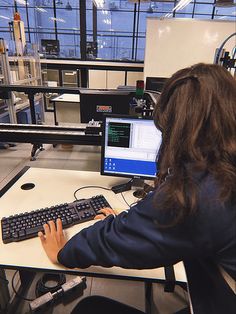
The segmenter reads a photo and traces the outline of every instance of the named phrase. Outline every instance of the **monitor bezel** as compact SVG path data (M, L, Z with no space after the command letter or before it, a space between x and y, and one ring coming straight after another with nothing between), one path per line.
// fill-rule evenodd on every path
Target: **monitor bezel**
M100 174L106 176L120 177L138 179L151 180L155 180L156 178L157 177L147 176L131 175L115 173L110 173L104 172L104 166L105 148L105 135L106 119L109 118L123 118L141 120L152 120L153 122L153 117L141 117L129 115L109 114L104 114L103 119L102 128L102 132L101 151L101 163Z

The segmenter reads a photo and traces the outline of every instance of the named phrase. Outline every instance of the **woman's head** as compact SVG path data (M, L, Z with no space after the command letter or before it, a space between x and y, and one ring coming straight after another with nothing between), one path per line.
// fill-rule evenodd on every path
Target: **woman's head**
M183 177L186 166L190 164L194 169L205 170L212 172L216 178L224 177L226 187L221 189L223 198L228 196L235 189L236 173L236 82L230 73L222 67L217 65L200 63L188 68L183 69L177 72L166 82L158 104L154 114L154 119L156 126L163 132L163 141L160 152L160 178L166 175L168 168L172 168L174 179L176 178L176 183Z

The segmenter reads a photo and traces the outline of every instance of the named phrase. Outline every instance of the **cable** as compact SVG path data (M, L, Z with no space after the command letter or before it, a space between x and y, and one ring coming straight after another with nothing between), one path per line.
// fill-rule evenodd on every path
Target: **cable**
M112 189L100 186L96 186L92 185L90 186L86 186L79 188L78 189L74 191L74 196L75 200L79 201L80 200L76 197L76 193L81 190L83 189L90 188L100 188L105 190L112 191Z
M22 296L17 292L14 286L14 280L16 275L18 271L19 270L16 270L12 278L11 285L12 285L12 289L16 296L20 298L21 299L25 300L26 301L32 301L35 299L30 299Z
M57 291L66 281L66 276L63 274L56 274L46 273L37 281L35 290L35 294L37 298L49 292L53 293Z
M236 35L236 31L235 33L233 33L224 40L220 47L219 47L215 57L214 63L217 64L219 64L219 61L222 50L223 50L224 46L229 39Z
M124 194L123 196L123 192L121 192L121 195L124 201L130 209L131 205L129 204L128 203L125 199Z
M0 280L2 280L8 283L10 282L5 278L1 276L0 275Z

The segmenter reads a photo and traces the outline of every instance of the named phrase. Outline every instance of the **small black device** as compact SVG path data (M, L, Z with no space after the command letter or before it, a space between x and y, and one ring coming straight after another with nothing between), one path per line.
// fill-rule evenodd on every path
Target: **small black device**
M87 123L92 120L99 121L103 121L103 114L119 114L128 115L130 108L130 102L132 98L135 93L133 92L121 90L99 90L85 89L81 89L80 94L80 107L81 123Z
M42 52L47 56L58 56L60 51L60 47L59 40L45 39L41 39Z
M43 231L43 225L52 219L55 223L57 218L60 218L62 221L63 228L67 228L73 225L85 222L86 221L93 220L99 210L106 207L112 208L111 207L103 195L98 195L91 198L53 206L35 210L28 212L22 213L7 217L3 217L1 220L2 234L3 243L7 243L20 241L28 239L34 237L36 237L39 231Z
M145 91L146 90L153 91L157 91L161 92L165 83L167 79L168 78L160 77L146 77Z

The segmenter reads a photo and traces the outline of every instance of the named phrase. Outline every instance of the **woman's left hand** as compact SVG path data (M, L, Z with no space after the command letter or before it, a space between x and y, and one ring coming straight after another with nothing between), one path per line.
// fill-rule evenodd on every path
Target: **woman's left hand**
M41 241L41 243L46 253L50 260L54 263L58 263L57 256L59 251L63 248L67 241L65 237L63 232L62 223L61 219L57 219L56 224L52 221L49 221L48 224L44 224L43 226L44 230L44 234L41 232L37 233Z

